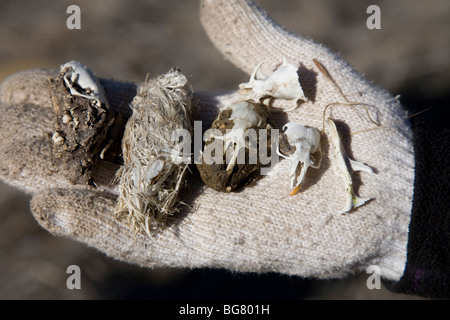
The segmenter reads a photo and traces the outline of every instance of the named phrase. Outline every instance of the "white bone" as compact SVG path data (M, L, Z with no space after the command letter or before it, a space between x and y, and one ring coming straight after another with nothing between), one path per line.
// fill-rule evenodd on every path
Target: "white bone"
M255 68L251 75L250 80L250 82L254 82L258 77L258 80L265 80L269 77L267 75L262 72L260 68L262 64L262 62L260 62Z
M318 168L320 167L321 159L321 153L320 158L315 164L310 155L320 151L320 131L316 128L310 127L306 127L300 124L293 122L289 122L283 126L283 133L287 138L289 144L295 147L295 151L290 155L286 156L279 151L279 143L277 143L277 154L289 160L290 160L290 180L291 188L294 189L298 187L302 182L309 167ZM299 165L302 165L300 172L297 176L297 169Z
M229 119L233 121L234 125L225 135L212 135L209 137L224 141L224 149L225 151L231 146L235 145L233 153L226 170L229 174L234 168L240 149L249 147L244 134L247 129L256 126L258 123L258 116L255 111L252 104L245 101L242 101L231 104L232 112Z
M363 163L350 159L345 152L339 135L335 124L333 120L329 118L325 123L327 132L329 136L333 150L330 151L331 158L336 173L343 179L345 188L347 193L347 199L344 208L337 213L343 214L349 211L353 208L359 207L371 199L370 197L366 198L361 198L354 194L352 176L353 172L360 171L371 173L373 173L373 169Z
M161 172L164 166L164 162L163 161L158 159L154 162L147 168L145 176L145 180L150 181L154 178L158 176Z
M287 62L284 57L282 64L269 76L265 75L260 69L262 63L258 64L252 73L249 82L240 84L239 87L243 92L249 91L253 98L257 100L268 97L292 101L296 104L298 100L308 101L299 82L297 70L297 67Z
M52 136L52 140L55 145L62 145L64 142L64 138L59 134L61 133L55 132Z
M133 186L142 190L147 190L147 192L152 192L152 185L154 184L153 180L158 177L161 173L163 169L164 165L163 161L159 159L152 158L148 160L148 164L143 168L145 170L141 171L136 168L131 172L131 179Z
M105 94L103 88L91 70L81 63L76 61L71 61L60 66L60 71L64 74L63 78L66 85L70 91L72 95L80 96L95 101L95 104L98 108L102 104L106 106L107 102Z
M68 114L64 114L62 118L62 122L65 124L68 124L71 120L72 122L72 119Z

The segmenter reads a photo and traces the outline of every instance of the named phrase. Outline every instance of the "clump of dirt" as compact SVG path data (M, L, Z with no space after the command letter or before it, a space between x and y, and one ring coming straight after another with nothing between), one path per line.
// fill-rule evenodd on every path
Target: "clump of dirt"
M52 105L55 115L54 129L52 136L54 161L64 172L69 180L75 184L91 184L91 169L99 158L111 161L116 161L120 153L120 141L114 140L112 132L123 126L123 121L119 113L109 109L108 105L103 104L99 105L95 104L94 100L81 96L71 94L64 81L64 75L61 71L55 78L50 78L48 84L50 89Z

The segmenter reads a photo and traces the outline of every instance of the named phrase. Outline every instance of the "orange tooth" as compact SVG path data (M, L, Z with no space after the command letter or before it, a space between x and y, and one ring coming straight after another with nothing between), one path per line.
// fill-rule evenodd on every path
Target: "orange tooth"
M293 190L290 194L290 196L292 196L296 194L300 188L301 185L298 186L294 189Z

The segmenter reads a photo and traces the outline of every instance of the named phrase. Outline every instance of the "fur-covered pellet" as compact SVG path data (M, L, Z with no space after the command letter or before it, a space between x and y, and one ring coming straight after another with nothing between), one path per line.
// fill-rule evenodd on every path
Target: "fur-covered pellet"
M173 140L173 133L179 130L188 130L192 135L192 127L190 118L191 110L191 91L186 77L178 70L171 71L155 79L144 82L140 87L130 106L134 112L127 123L122 143L122 147L124 163L115 176L119 179L119 195L115 213L119 219L126 219L134 232L144 231L149 235L165 227L168 217L176 211L179 192L184 182L185 175L188 164L175 161L173 154L178 142Z

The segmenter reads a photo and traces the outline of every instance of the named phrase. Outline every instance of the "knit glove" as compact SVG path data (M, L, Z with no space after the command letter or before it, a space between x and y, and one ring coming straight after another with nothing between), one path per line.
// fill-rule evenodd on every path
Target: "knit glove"
M346 214L337 214L345 203L346 192L340 177L335 175L330 159L330 140L323 139L323 159L320 168L309 170L300 190L292 197L289 181L289 160L282 160L253 185L237 192L221 193L205 186L194 167L187 177L187 186L180 191L180 210L166 228L150 237L144 233L134 234L125 222L114 217L118 194L116 185L113 181L118 165L99 160L91 174L97 186L73 185L67 178L67 169L55 165L52 159L52 134L54 118L47 81L56 71L39 69L21 72L11 76L2 83L0 89L0 175L2 180L32 195L31 208L35 219L52 234L73 239L100 250L112 258L147 267L223 268L240 272L272 272L318 278L341 278L366 271L369 265L379 266L382 278L395 281L400 280L405 268L408 233L412 205L414 174L414 157L411 126L406 113L398 101L387 92L375 86L353 70L350 66L322 45L290 33L275 23L255 5L245 0L223 1L202 0L200 17L207 34L215 45L231 63L249 74L262 61L261 70L266 74L272 73L284 58L299 68L299 80L309 101L301 104L296 110L287 112L292 103L275 100L271 123L280 130L286 122L296 122L322 130L324 108L331 103L338 103L327 109L347 130L341 132L346 138L348 155L375 168L374 173L362 172L354 175L354 181L359 180L357 194L374 198L364 205ZM207 92L194 92L197 109L192 120L202 121L203 130L207 129L220 111L239 98L238 91L225 93ZM129 106L140 85L101 79L110 107L127 119L131 113ZM338 90L312 60L318 60L341 90ZM381 126L377 126L366 118L366 108ZM348 106L347 101L362 103L357 106Z

